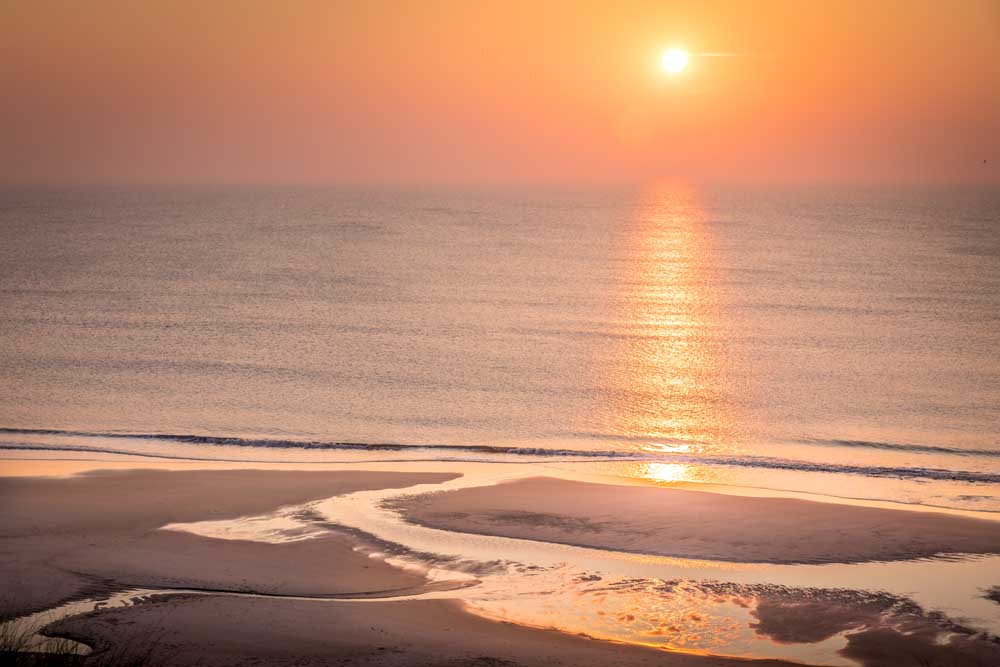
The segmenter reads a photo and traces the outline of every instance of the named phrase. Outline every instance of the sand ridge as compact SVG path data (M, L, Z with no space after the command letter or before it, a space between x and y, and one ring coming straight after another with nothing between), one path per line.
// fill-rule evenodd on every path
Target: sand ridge
M783 564L888 561L957 553L1000 554L1000 522L946 514L837 504L787 498L751 497L662 487L603 484L545 477L532 477L490 485L404 497L389 504L411 522L439 529L692 559Z

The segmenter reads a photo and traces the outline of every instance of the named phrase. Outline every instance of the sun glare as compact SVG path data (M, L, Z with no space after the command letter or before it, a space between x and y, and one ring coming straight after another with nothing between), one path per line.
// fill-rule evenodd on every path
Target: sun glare
M682 49L672 48L663 52L661 59L661 65L662 69L669 73L674 74L681 72L687 67L689 59L688 53Z

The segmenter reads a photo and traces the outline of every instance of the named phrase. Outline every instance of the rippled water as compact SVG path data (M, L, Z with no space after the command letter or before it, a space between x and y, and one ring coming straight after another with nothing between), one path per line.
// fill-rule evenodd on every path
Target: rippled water
M415 459L516 460L533 466L585 459L622 473L667 481L693 480L1000 511L1000 191L723 191L659 185L642 191L607 193L402 193L302 190L19 191L0 194L0 364L0 445L8 456L106 456L117 452L198 459L308 461Z

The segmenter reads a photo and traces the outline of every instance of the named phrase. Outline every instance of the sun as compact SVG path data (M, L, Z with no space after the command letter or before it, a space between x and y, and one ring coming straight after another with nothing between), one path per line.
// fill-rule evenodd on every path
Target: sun
M674 74L679 73L687 67L689 60L689 56L687 52L681 49L675 48L671 48L664 51L661 57L661 65L662 69L669 73Z

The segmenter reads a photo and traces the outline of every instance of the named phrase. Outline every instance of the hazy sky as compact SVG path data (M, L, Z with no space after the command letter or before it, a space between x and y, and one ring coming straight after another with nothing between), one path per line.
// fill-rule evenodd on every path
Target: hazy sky
M759 181L1000 182L1000 0L837 2L546 2L320 1L0 0L0 183L271 182L394 184L546 184L639 182L651 179L738 182ZM692 52L690 67L673 77L658 68L659 53L672 45Z

